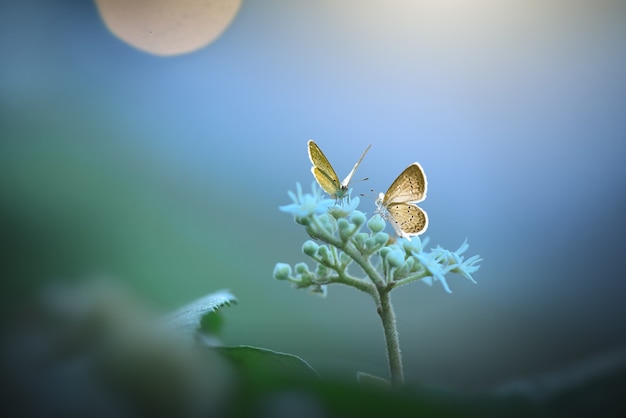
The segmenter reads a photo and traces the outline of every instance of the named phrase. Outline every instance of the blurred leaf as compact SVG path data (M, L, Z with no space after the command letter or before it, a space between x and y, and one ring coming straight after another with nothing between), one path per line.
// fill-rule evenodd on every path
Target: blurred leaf
M204 334L215 336L219 335L223 329L224 321L223 316L218 312L210 312L202 316L200 324L200 331Z
M205 317L211 316L216 317L215 313L221 308L237 302L236 297L227 290L221 290L205 296L180 308L164 317L163 322L172 328L193 331L198 330L203 323ZM206 318L209 329L215 329L219 330L221 327L221 318Z
M387 379L364 372L357 372L357 381L364 386L370 387L383 388L390 388L390 383Z
M314 378L318 377L317 372L304 360L294 355L283 353L261 348L249 346L234 346L232 347L218 347L217 350L233 362L240 370L244 374L250 376L259 376L283 378Z

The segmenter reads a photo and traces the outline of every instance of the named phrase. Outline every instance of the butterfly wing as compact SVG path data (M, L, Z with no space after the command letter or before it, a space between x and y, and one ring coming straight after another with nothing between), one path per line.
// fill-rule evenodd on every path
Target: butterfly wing
M389 188L382 199L382 204L387 207L395 203L408 202L421 202L426 198L427 184L425 173L419 163L415 162L407 167L394 181Z
M398 236L405 237L416 236L425 232L428 226L428 218L425 211L414 204L404 203L393 203L387 207L387 217Z
M371 147L371 143L364 151L359 159L353 167L352 169L343 181L342 180L341 187L346 190L347 190L352 177L356 171L356 170L365 156L368 151Z
M337 196L341 190L341 185L338 177L328 160L321 150L313 140L308 140L308 152L310 160L313 165L311 171L318 183L326 193L333 197L337 197Z
M385 194L381 194L377 200L378 210L391 224L397 234L402 237L410 237L422 234L428 228L428 218L426 212L414 204L408 202L419 202L425 199L427 188L427 181L423 170L420 165L416 162L407 167L393 182Z

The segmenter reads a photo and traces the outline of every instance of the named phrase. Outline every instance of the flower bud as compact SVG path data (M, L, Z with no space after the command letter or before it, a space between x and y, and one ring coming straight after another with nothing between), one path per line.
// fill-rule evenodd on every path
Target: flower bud
M363 248L366 244L366 240L368 237L368 235L364 233L357 233L353 238L353 240L356 246L360 248Z
M295 265L295 270L297 274L301 275L305 275L309 273L309 269L306 263L305 263L302 262Z
M398 249L393 249L388 252L386 256L386 259L390 266L395 267L401 267L404 263L404 252Z
M311 240L306 240L302 247L302 250L304 254L310 257L314 256L318 250L319 246L318 244Z
M367 224L369 229L373 232L375 233L379 232L383 230L385 226L385 222L383 218L380 215L376 214L371 218L370 219Z
M342 240L345 241L350 237L353 231L353 226L348 220L344 218L340 218L337 222L338 224L339 234Z
M365 223L366 219L366 217L364 213L356 210L351 214L350 218L351 222L358 226L360 226Z
M274 269L273 274L274 278L278 280L285 280L290 278L292 272L291 267L290 265L283 263L277 263Z
M389 240L389 236L387 233L383 232L379 232L375 234L374 238L375 242L379 245L385 245Z
M327 262L330 262L331 258L330 256L330 252L328 246L324 245L321 245L318 250L318 254L321 258L323 260Z

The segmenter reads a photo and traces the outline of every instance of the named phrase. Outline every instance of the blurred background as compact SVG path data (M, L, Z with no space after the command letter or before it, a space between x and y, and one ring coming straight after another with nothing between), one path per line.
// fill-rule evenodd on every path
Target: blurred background
M301 356L322 374L352 377L357 370L387 376L383 332L369 297L344 287L331 287L325 300L272 279L274 263L306 261L300 250L307 233L279 210L298 181L308 190L312 179L305 141L315 139L342 179L369 143L373 145L354 178L370 178L353 184L357 193L383 192L407 165L418 160L429 178L428 198L420 205L430 214L429 244L454 250L468 237L469 255L480 254L484 260L475 285L461 277L450 277L451 293L416 282L393 293L407 380L461 389L490 388L518 378L556 370L623 347L626 343L626 283L624 274L626 181L626 3L619 1L496 1L492 0L348 1L244 1L213 43L184 54L154 55L129 44L108 30L95 3L75 0L31 0L0 5L0 228L3 322L11 321L13 310L51 281L77 282L103 276L125 284L164 313L210 292L227 287L240 299L237 306L225 309L224 343L256 345ZM359 209L372 215L375 200L363 197Z

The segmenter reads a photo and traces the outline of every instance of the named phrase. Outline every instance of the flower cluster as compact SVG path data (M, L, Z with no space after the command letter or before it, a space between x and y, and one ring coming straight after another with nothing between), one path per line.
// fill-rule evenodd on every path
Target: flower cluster
M359 197L349 198L337 202L333 199L325 199L314 181L311 194L303 194L301 186L296 184L296 193L288 192L293 203L279 208L283 211L292 214L297 223L303 225L313 240L305 241L302 252L317 264L312 271L306 263L297 263L294 268L281 262L275 265L274 274L275 279L288 281L298 288L307 288L318 295L325 295L327 284L340 283L351 286L368 293L377 299L379 294L378 289L389 290L419 279L430 285L435 281L440 281L446 292L451 292L445 277L449 273L457 273L474 282L471 274L478 270L481 259L477 254L465 260L462 255L468 248L467 240L455 251L449 251L439 247L427 251L423 249L429 240L417 238L409 239L390 237L385 231L385 220L377 213L368 220L365 213L358 211ZM349 268L354 262L358 265L366 277L362 278L351 275Z

